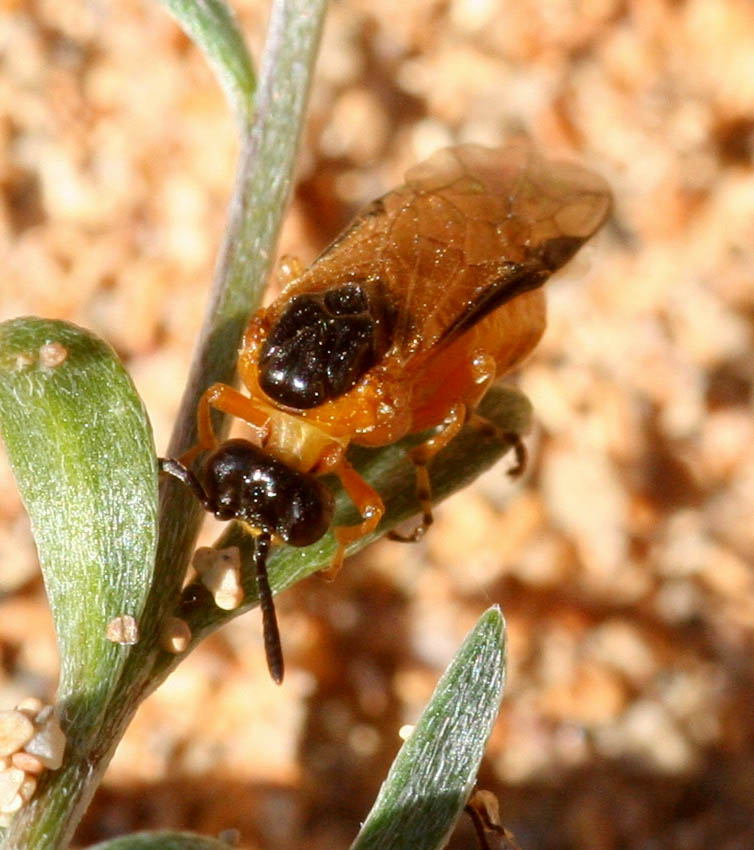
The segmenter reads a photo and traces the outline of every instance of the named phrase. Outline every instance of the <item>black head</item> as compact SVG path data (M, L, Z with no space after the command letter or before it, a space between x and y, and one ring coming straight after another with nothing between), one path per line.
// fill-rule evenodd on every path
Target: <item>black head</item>
M205 506L220 519L241 519L258 530L279 536L285 542L294 546L306 546L319 540L330 526L334 505L331 493L320 480L312 475L299 472L267 454L264 450L245 440L234 439L225 442L208 457L204 465Z
M170 458L159 459L160 471L176 478L191 490L205 508L221 520L238 519L246 522L256 530L254 560L258 596L263 618L265 648L269 670L274 682L283 682L284 666L280 638L266 564L271 538L277 536L292 546L307 546L321 538L331 524L334 506L332 494L317 478L289 467L246 440L234 439L221 444L204 462L203 482L181 461ZM200 590L199 604L204 601L205 591ZM191 607L192 601L186 600L184 604Z
M388 348L391 327L390 313L380 281L350 281L318 293L297 295L291 299L271 329L263 345L259 362L259 382L262 389L270 398L291 408L310 409L341 395L353 387L362 375L375 365Z

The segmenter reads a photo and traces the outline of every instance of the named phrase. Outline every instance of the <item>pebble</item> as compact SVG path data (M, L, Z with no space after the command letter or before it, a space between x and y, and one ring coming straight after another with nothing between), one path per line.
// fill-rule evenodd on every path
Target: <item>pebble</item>
M29 802L35 791L37 786L37 779L33 776L27 775L22 784L18 792L18 796L22 798L23 802Z
M188 648L191 638L191 632L187 623L178 617L167 617L163 625L160 636L160 644L163 649L172 654L179 654L183 652Z
M23 770L28 774L39 774L43 772L45 766L38 756L26 752L22 750L14 753L11 757L10 761L14 767ZM4 769L1 764L0 769Z
M27 697L16 706L16 710L22 712L27 715L30 719L34 720L44 707L44 703L39 699L35 697Z
M13 815L29 802L36 789L39 775L47 768L56 769L61 766L66 743L66 738L61 728L52 705L45 705L37 698L26 698L13 710L0 711L0 814L0 827L6 827L11 823Z
M137 643L139 639L139 628L136 619L131 615L119 615L111 620L106 627L106 637L109 641L123 645L133 645Z
M17 710L0 711L0 756L8 756L22 748L31 740L35 732L33 723L27 715Z
M45 767L55 770L61 766L66 743L66 738L54 713L50 711L49 717L45 718L37 732L24 748L26 752L37 757Z
M9 813L18 810L15 806L16 797L19 796L19 792L26 778L24 771L17 768L12 767L0 773L0 812Z
M231 547L227 549L217 550L207 547L197 549L192 563L200 576L202 582L212 594L216 605L223 610L233 610L239 607L243 600L243 591L240 574L240 550L236 547Z

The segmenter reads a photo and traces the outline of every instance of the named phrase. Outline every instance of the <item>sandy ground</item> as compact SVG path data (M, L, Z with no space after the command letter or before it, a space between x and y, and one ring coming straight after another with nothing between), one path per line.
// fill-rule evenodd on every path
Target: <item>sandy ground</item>
M754 445L752 332L754 317L754 7L746 0L570 0L383 0L343 0L331 7L300 158L300 177L280 248L311 260L360 206L398 182L405 168L444 144L468 140L497 145L511 132L528 132L548 155L577 159L604 174L616 195L613 218L572 272L549 288L549 329L537 352L515 378L534 404L537 419L529 478L511 491L501 465L439 508L436 528L413 549L382 541L351 561L333 585L311 578L279 599L290 675L281 689L266 678L257 614L239 619L202 645L139 711L78 834L81 845L137 828L240 829L242 848L338 850L349 845L398 746L398 727L415 718L466 630L492 601L502 604L509 626L509 685L480 779L500 797L503 820L526 850L744 850L754 846L754 576ZM0 0L0 319L31 313L80 322L109 340L123 358L148 406L160 451L166 444L206 294L233 175L237 139L221 95L198 53L156 3L49 0ZM27 522L4 458L0 458L0 704L6 708L28 693L51 698L58 668L54 639ZM263 43L266 4L236 3L255 56ZM468 824L460 826L451 847L473 847Z

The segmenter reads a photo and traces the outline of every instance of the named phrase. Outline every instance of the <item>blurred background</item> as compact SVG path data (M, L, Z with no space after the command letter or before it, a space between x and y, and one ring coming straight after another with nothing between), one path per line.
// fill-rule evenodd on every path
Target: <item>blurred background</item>
M139 711L78 834L81 845L138 828L239 829L243 849L338 850L349 846L399 745L399 726L415 719L466 631L491 603L501 603L508 622L508 689L479 780L500 798L502 819L525 850L696 850L749 850L754 844L754 580L754 355L754 7L749 0L518 0L343 0L332 4L315 79L296 189L279 248L310 262L360 206L400 182L404 170L442 145L464 141L498 145L511 133L527 132L547 155L578 160L606 176L615 194L614 218L563 277L549 285L549 329L535 354L513 379L531 398L536 416L528 478L512 487L501 464L437 509L437 523L422 544L410 547L383 541L351 559L333 584L311 577L278 600L289 674L280 689L267 678L257 612L242 617L203 644ZM238 151L233 123L202 57L158 4L140 0L0 0L0 320L30 313L82 323L110 341L124 359L151 413L158 451L165 449L211 277ZM7 708L28 694L52 698L58 669L54 638L28 525L4 456L0 456L0 704ZM266 2L234 2L255 57L259 57L268 10ZM474 847L471 827L462 822L450 846Z

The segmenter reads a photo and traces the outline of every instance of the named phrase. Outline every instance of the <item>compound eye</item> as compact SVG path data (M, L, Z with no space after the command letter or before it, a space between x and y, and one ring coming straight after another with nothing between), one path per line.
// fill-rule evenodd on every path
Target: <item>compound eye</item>
M277 533L287 544L298 547L310 545L320 539L330 526L334 510L334 501L331 493L323 483L313 476L291 470L295 477L289 478L290 486L286 500L284 496L282 513L278 519Z
M264 470L269 457L259 448L244 440L229 440L218 447L207 459L204 466L204 484L210 507L219 519L246 519L246 514L250 505L257 504L264 498L265 482L259 475L260 470Z

